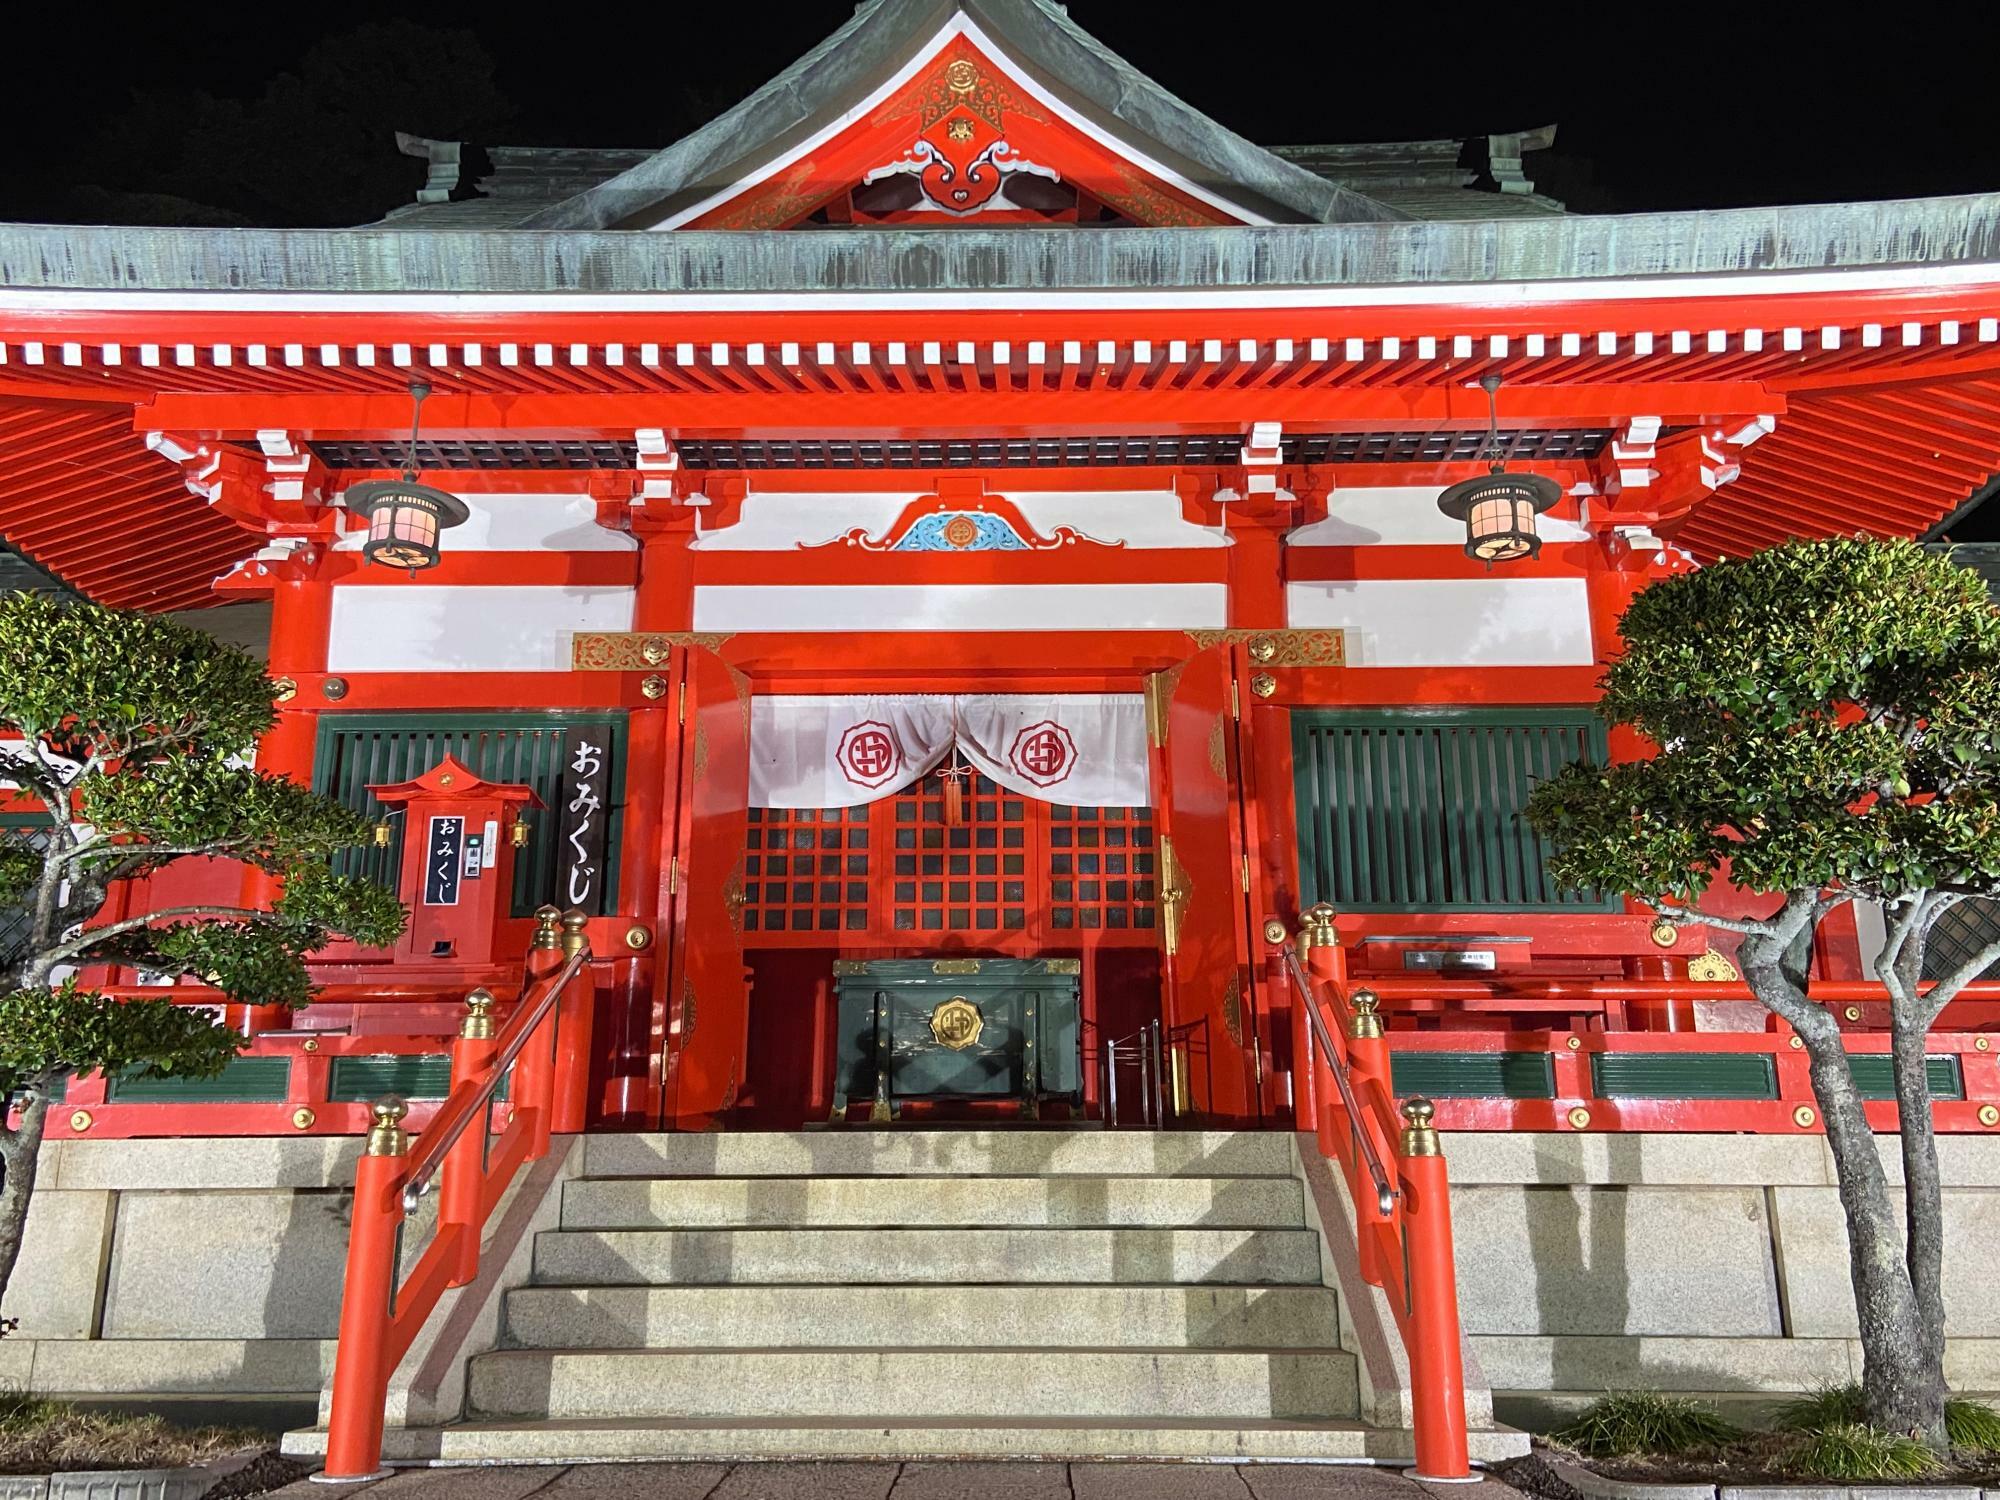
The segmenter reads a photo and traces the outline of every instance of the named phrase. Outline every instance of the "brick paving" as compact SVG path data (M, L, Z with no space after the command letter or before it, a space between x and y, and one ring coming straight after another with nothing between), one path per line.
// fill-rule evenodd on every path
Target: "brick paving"
M269 1493L269 1500L334 1500L357 1494L372 1500L706 1500L1523 1500L1519 1492L1490 1477L1474 1485L1425 1485L1391 1469L1365 1465L970 1462L887 1463L847 1461L807 1463L654 1463L407 1469L381 1481L347 1487L301 1480Z

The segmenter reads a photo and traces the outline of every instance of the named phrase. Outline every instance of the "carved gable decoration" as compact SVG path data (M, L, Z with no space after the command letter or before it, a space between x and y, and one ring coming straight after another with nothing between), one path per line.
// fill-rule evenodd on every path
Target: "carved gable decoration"
M962 17L942 33L930 54L856 114L822 132L775 166L654 226L659 228L770 229L809 225L902 223L1215 225L1247 222L1244 212L1223 206L1131 143L1122 141L1007 64L989 40L983 47Z
M1123 541L1101 542L1069 526L1057 526L1048 534L1037 532L1012 502L993 494L926 495L908 505L890 526L876 534L857 526L823 543L799 543L803 550L846 545L877 552L959 553L1045 551L1081 543L1091 547L1123 547Z

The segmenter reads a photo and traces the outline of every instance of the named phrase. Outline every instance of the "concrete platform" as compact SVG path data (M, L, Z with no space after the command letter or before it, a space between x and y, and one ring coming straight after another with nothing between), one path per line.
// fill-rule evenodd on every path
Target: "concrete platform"
M477 1356L468 1371L467 1416L546 1419L757 1418L815 1419L974 1418L1031 1425L1050 1418L1337 1421L1359 1415L1355 1359L1342 1351L1172 1349L1064 1351L1007 1347L857 1351L836 1346L754 1350L508 1350Z
M1319 1284L1321 1274L1319 1235L1302 1227L1261 1229L1205 1228L734 1230L690 1231L656 1230L565 1231L541 1235L535 1250L535 1277L538 1282L650 1284L844 1283L1197 1282Z
M999 1328L1020 1346L1054 1349L1148 1347L1339 1348L1339 1301L1333 1289L1318 1286L1060 1285L919 1286L543 1286L518 1289L507 1297L506 1324L510 1345L528 1348L684 1347L771 1347L822 1342L842 1348L971 1347L988 1343Z
M864 1421L733 1420L727 1423L665 1419L636 1422L471 1422L444 1428L390 1430L384 1439L387 1462L580 1463L658 1460L732 1461L837 1458L911 1460L981 1457L1019 1459L1062 1458L1397 1464L1412 1461L1415 1440L1409 1431L1348 1422L1319 1424L1283 1421L1115 1423L887 1419ZM1476 1463L1495 1463L1527 1452L1527 1435L1507 1430L1471 1433L1471 1454ZM288 1433L284 1451L304 1457L324 1454L323 1430Z
M1291 1177L1022 1176L989 1174L965 1177L743 1177L580 1180L567 1185L564 1207L565 1228L794 1226L799 1228L881 1226L1000 1227L1087 1227L1298 1226L1301 1213L1300 1185Z

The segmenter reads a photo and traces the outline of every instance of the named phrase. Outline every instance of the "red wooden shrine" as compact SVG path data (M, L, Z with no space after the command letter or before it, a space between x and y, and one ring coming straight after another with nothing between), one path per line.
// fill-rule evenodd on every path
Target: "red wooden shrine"
M1272 958L1316 900L1332 899L1347 974L1376 983L1399 1067L1430 1068L1447 1128L1802 1130L1795 1057L1731 979L1728 935L1548 887L1510 799L1592 734L1587 713L1624 604L1650 580L1798 535L1937 533L2000 470L2000 200L1601 218L1565 214L1523 175L1545 133L1383 147L1254 148L1134 74L1110 98L1058 47L954 9L933 36L877 37L874 11L841 33L855 66L780 78L736 115L657 157L493 147L494 179L458 181L459 143L413 143L433 172L417 203L379 224L305 239L276 232L0 227L0 530L27 559L91 599L156 610L270 605L269 664L283 695L258 763L347 796L390 827L412 929L394 952L327 951L321 1001L291 1020L252 1012L253 1054L297 1057L283 1102L119 1105L88 1079L76 1086L99 1133L358 1128L327 1064L347 1055L442 1052L461 989L517 967L540 901L581 909L590 944L586 1049L562 1072L565 1115L603 1128L785 1126L825 1117L834 1051L833 964L873 958L1049 957L1081 961L1087 1109L1098 1110L1101 1044L1161 1024L1192 1121L1290 1126L1297 1088L1290 993ZM1125 700L1146 727L1122 754L1145 793L1103 804L966 770L958 759L851 806L757 805L761 704L873 695ZM1485 566L1436 497L1494 464L1556 485L1534 558ZM348 491L408 471L469 510L421 571L369 564ZM1771 1086L1753 1100L1619 1094L1600 1056L1762 1057ZM1960 1080L1940 1127L1995 1128L1994 998L1961 1001L1938 1041ZM1823 995L1867 1053L1882 1021L1861 965L1878 936L1843 912L1817 954ZM1547 1086L1507 1093L1490 1054L1531 1057ZM412 446L410 384L430 387Z

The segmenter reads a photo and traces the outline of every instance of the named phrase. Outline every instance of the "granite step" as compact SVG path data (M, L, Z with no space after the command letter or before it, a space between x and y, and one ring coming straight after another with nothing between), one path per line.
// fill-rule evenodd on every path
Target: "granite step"
M581 1171L585 1177L897 1176L1026 1175L1290 1176L1294 1150L1290 1136L1280 1132L857 1129L819 1131L616 1134L588 1136Z
M469 1364L467 1396L468 1417L572 1420L918 1417L947 1422L963 1418L1131 1420L1223 1419L1352 1420L1358 1416L1357 1374L1353 1356L1336 1351L1240 1350L1044 1350L1015 1348L860 1350L837 1348L761 1350L507 1350L476 1356Z
M1338 1300L1332 1289L1306 1286L930 1285L903 1286L533 1287L510 1292L506 1306L507 1343L518 1348L696 1348L814 1346L887 1349L991 1344L1000 1329L1020 1348L1339 1348Z
M827 1229L771 1229L551 1231L538 1236L533 1277L538 1284L604 1285L880 1284L1139 1283L1318 1284L1322 1273L1318 1232L1301 1228L1203 1228Z
M663 1460L955 1459L1136 1459L1408 1464L1414 1457L1414 1437L1407 1429L1364 1426L1352 1421L1200 1420L1094 1422L1001 1418L936 1420L895 1418L815 1419L783 1418L712 1421L664 1418L620 1421L466 1422L447 1427L392 1428L384 1436L384 1458L393 1463L574 1463ZM1471 1457L1477 1463L1492 1463L1527 1453L1530 1439L1522 1432L1491 1430L1470 1433ZM286 1434L282 1451L301 1458L324 1455L325 1432L309 1429Z
M1292 1177L1020 1176L989 1175L976 1177L746 1177L577 1180L566 1185L561 1222L566 1229L693 1228L768 1226L817 1227L1097 1227L1298 1227L1304 1222L1300 1185Z

